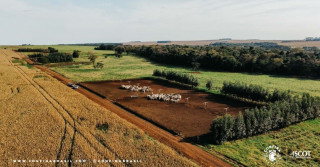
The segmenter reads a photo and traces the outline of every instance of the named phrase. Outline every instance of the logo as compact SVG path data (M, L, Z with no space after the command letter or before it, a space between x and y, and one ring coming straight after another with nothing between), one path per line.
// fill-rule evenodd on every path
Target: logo
M274 145L266 147L265 151L264 149L266 159L268 162L275 163L281 158L280 151L279 147L278 147Z
M290 155L291 158L302 159L307 159L311 158L311 151L292 151L292 153Z

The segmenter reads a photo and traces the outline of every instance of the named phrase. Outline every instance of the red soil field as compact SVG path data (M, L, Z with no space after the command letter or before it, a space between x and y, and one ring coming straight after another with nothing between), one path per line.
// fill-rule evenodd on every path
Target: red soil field
M241 111L252 106L248 104L241 102L219 95L215 95L202 92L179 86L176 84L161 80L149 80L145 79L143 80L133 80L111 81L85 82L80 84L105 97L110 100L114 101L149 120L178 134L184 137L191 137L203 135L210 132L210 126L214 118L224 115L226 112L226 107L228 113L232 115L236 115ZM129 84L129 81L131 85L149 86L153 89L153 93L166 93L164 94L179 93L183 97L179 103L166 102L155 100L149 100L145 97L152 92L142 93L144 92L133 92L126 90L120 89L120 86L124 84ZM138 95L138 98L131 98L131 95ZM206 110L204 106L204 102L208 102ZM185 102L187 97L189 97L189 101Z

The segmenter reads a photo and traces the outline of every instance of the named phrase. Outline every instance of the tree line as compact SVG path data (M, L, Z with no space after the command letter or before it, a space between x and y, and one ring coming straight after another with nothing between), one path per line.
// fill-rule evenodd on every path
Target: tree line
M244 115L240 112L236 118L228 114L222 117L217 117L213 122L211 126L212 135L213 143L217 144L221 144L225 141L238 139L255 135L260 134L267 132L271 130L277 130L299 122L304 121L310 119L314 119L320 115L319 98L312 97L308 94L303 94L301 99L297 96L291 97L290 99L277 101L266 106L259 108L254 108L245 110Z
M181 83L193 86L193 87L197 87L199 84L198 78L194 77L193 75L180 72L174 71L164 71L166 70L160 71L162 70L155 69L153 73L153 76L156 76L165 78L169 80L175 81Z
M308 37L304 40L309 41L320 41L320 37Z
M121 46L123 44L117 43L113 43L115 44L101 44L93 49L97 50L114 50L117 46Z
M262 86L250 84L249 86L248 84L241 82L224 82L222 87L221 92L225 94L235 95L235 96L244 98L249 99L254 101L269 102L273 102L281 100L286 100L292 98L292 94L291 96L289 89L288 91L281 91L277 89L276 89L272 92L271 92L267 89L262 87Z
M320 77L320 51L318 50L307 51L298 48L288 49L267 49L260 47L252 46L248 47L238 46L191 46L169 45L165 46L155 45L153 46L124 46L126 52L130 52L135 54L152 60L161 63L180 66L191 67L196 69L201 68L212 70L240 72L247 72L260 73L286 75L305 76Z
M39 53L28 55L28 56L32 61L37 62L44 64L50 63L67 62L72 62L73 60L73 55L72 55L68 53L61 53L57 52L59 53L50 53L46 55L41 53Z
M48 54L49 50L48 49L44 49L34 48L20 48L15 51L20 52L47 52Z
M15 51L20 52L35 52L50 53L57 53L58 51L58 50L52 47L48 47L48 49L34 48L20 48Z
M254 47L258 47L266 49L273 49L288 50L286 51L290 50L290 48L289 46L279 45L277 43L271 42L263 42L247 43L231 43L221 42L218 42L210 44L210 46L227 46L232 47L236 46L241 47L248 47L246 48Z

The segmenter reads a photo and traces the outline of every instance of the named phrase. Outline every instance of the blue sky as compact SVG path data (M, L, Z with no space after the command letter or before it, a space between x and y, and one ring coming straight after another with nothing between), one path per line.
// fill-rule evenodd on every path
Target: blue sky
M320 0L314 0L196 0L117 0L52 0L48 1L40 0L0 0L0 44L20 44L24 43L41 44L108 42L146 41L167 40L203 40L230 37L234 39L302 39L308 36L320 36L320 24L319 20L320 12Z

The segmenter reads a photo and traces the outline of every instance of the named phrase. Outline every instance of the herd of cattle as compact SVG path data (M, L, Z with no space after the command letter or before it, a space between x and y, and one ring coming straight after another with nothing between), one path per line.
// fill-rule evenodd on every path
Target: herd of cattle
M136 85L121 85L121 88L124 89L136 92L140 91L141 92L145 92L143 93L147 92L151 92L152 90L149 86L145 86L141 87Z
M166 101L174 102L176 103L180 101L181 99L181 95L179 94L164 94L160 93L162 94L155 94L147 95L147 98L151 100L155 100Z
M147 95L147 97L149 100L153 100L166 101L174 102L176 103L180 101L182 97L181 96L180 94L165 94L161 93L159 94L155 94L151 93L153 94ZM137 85L121 85L120 88L123 89L136 92L152 92L152 89L148 86L143 86L141 87ZM133 97L132 95L131 97ZM137 97L136 95L135 97Z

